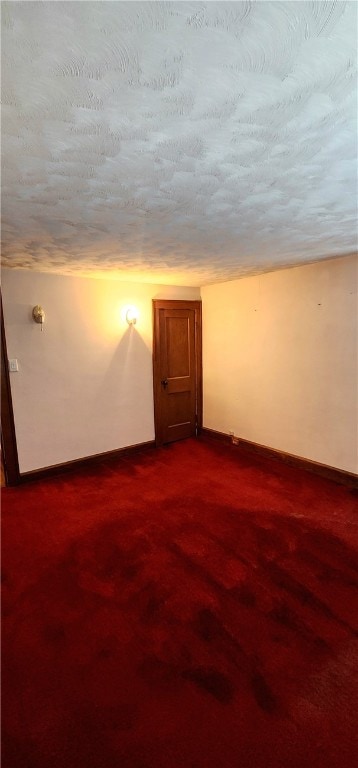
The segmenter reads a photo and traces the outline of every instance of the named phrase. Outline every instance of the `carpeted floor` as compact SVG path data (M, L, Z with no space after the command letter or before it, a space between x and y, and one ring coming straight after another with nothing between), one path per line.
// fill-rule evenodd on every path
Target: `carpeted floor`
M357 763L358 745L356 724L358 711L357 658L357 496L346 488L269 459L262 459L218 442L202 439L185 441L88 470L3 491L3 768L351 768Z

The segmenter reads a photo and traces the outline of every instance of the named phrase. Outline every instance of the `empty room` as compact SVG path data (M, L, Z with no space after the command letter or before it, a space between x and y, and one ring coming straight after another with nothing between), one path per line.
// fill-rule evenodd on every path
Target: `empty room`
M358 537L357 66L357 6L356 2L197 1L2 1L1 515L2 519L2 768L353 768L358 755Z

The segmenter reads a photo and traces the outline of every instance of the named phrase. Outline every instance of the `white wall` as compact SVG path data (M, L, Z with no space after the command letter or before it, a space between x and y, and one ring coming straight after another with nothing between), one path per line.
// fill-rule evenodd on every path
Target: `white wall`
M152 369L152 298L197 300L200 296L200 289L146 284L122 283L116 280L99 280L3 269L2 274L2 288L8 357L18 359L19 372L10 374L20 468L22 472L104 452L154 439ZM131 329L121 317L121 310L125 304L136 304L140 314L137 325ZM31 318L32 307L40 303L47 314L43 331Z
M204 405L204 426L226 433L232 430L239 437L335 467L354 472L358 471L357 444L358 404L357 369L357 257L346 257L202 288L203 313Z

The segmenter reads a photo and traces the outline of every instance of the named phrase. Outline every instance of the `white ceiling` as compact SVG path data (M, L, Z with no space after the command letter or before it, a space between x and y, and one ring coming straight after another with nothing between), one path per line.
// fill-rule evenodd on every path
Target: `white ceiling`
M356 249L356 128L357 88L355 79L357 6L355 2L267 2L2 2L3 178L3 266L58 273L114 277L186 285L201 285L348 253Z

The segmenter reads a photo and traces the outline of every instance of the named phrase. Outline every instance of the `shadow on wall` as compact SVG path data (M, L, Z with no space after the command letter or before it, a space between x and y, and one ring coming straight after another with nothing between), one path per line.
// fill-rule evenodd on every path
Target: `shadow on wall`
M130 442L149 440L154 438L153 387L152 354L134 326L130 326L124 333L117 346L112 360L101 381L94 406L97 414L106 408L106 403L111 403L111 417L118 422L121 437L125 438L125 434L131 435Z

